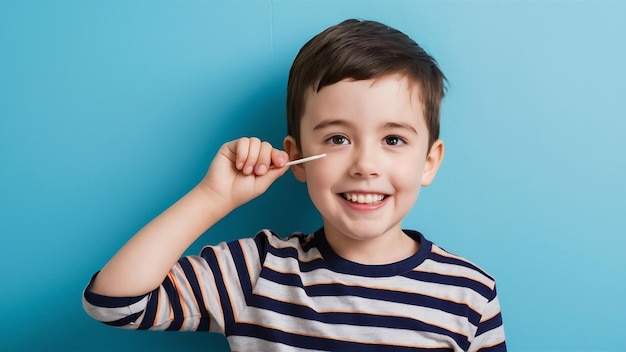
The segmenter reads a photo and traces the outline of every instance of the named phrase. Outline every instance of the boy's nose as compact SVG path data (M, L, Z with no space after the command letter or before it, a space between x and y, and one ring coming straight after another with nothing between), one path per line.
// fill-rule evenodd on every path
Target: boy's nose
M380 175L380 169L378 160L379 156L377 151L373 148L359 147L361 148L354 148L353 153L352 164L350 168L350 175L357 177L376 177Z

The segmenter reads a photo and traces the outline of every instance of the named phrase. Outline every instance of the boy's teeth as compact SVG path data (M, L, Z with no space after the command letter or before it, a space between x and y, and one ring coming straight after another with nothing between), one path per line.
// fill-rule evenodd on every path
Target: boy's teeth
M378 194L354 194L344 193L343 195L345 199L349 201L362 204L366 204L378 202L382 201L384 197L384 195Z

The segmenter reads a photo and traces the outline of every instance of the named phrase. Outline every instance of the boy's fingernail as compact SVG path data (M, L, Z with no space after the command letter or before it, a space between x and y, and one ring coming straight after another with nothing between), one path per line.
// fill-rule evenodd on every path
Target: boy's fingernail
M244 174L248 175L252 173L253 169L253 166L248 166L248 168L247 166L243 172L244 172Z
M267 168L265 165L259 165L257 168L257 173L260 174L264 174L266 172Z
M280 167L284 166L285 162L285 159L279 157L276 161L276 165Z

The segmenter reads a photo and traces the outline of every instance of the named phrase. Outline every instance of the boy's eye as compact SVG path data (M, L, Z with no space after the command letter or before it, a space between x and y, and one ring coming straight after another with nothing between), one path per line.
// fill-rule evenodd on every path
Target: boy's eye
M394 145L392 146L399 145L405 143L405 142L401 137L394 135L390 136L385 137L385 143L388 145Z
M345 136L341 135L334 135L329 138L328 137L328 142L330 142L332 144L340 145L344 144L348 144L348 140Z

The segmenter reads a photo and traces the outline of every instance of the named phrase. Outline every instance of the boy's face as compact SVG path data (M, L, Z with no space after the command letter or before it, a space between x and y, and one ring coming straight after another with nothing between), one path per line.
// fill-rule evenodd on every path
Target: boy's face
M401 229L401 221L415 203L422 185L428 185L433 179L443 156L443 145L441 141L435 142L432 148L428 148L429 135L423 112L419 84L412 84L406 77L399 75L389 75L377 79L357 81L345 80L325 87L317 93L309 92L301 124L301 153L290 136L285 139L285 148L292 159L323 153L328 154L325 158L291 167L297 179L307 184L310 197L323 218L325 232L331 244L359 245L378 243L380 249L387 248L395 241L406 238Z

